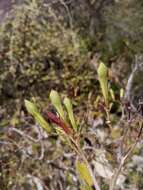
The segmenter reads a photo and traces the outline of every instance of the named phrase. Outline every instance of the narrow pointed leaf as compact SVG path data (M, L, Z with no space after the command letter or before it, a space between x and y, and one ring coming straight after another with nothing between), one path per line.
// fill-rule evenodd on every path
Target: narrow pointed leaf
M49 133L50 131L51 133L51 128L44 118L42 117L37 108L33 103L27 100L25 100L25 105L27 110L34 118L39 125Z
M82 180L88 185L91 187L93 184L93 180L88 169L87 165L82 161L77 160L76 165L77 172L78 172L81 179Z
M113 90L114 89L109 88L111 89L109 89L112 100L115 101L115 94Z
M74 117L72 104L69 98L65 98L64 100L64 104L67 110L70 121L74 130L77 131L77 127Z
M87 185L81 185L80 188L82 190L92 190L94 189L90 186L86 184Z
M108 93L108 80L107 76L108 74L108 70L106 66L101 62L100 64L97 73L98 71L98 76L101 88L105 101L106 105L108 105L108 98L109 100Z
M64 111L62 106L61 99L57 91L53 90L51 90L50 95L50 99L52 103L56 109L60 116L64 121L66 120L65 117Z

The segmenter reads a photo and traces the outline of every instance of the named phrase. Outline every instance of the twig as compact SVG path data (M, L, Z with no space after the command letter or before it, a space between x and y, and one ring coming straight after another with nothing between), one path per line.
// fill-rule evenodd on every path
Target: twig
M11 145L13 143L6 141L0 140L0 144L5 145Z
M39 138L38 140L33 138L30 136L19 130L15 128L11 128L10 130L15 132L24 137L25 138L26 138L35 143L39 142Z
M140 128L138 136L134 144L131 146L129 148L125 155L123 156L120 162L119 167L118 167L113 175L113 177L110 184L109 190L115 190L115 186L119 175L123 166L125 163L125 162L127 159L129 157L136 146L139 140L142 133L143 127L143 123L141 120L140 127Z
M73 29L73 21L72 16L67 5L63 0L59 0L60 2L65 8L66 9L69 20L69 24L71 29Z

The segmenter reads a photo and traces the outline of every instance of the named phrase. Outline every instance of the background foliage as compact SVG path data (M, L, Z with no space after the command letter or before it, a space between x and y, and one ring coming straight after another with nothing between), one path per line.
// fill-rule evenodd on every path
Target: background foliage
M24 106L24 99L32 99L38 106L40 110L47 108L54 109L49 102L49 93L51 89L57 90L64 99L66 95L72 99L75 116L77 121L83 129L82 134L84 138L82 143L85 151L89 156L88 160L94 165L92 161L95 156L104 152L104 140L108 140L108 128L105 122L102 105L103 100L100 96L99 83L97 79L97 68L100 59L109 67L109 87L113 89L115 93L115 100L111 115L114 123L118 123L121 113L121 107L118 102L119 98L119 89L126 86L127 80L131 73L132 68L135 64L135 55L142 55L142 43L143 29L142 22L143 18L142 9L143 3L138 0L125 1L111 0L42 0L18 0L10 2L1 1L2 9L7 12L1 14L0 39L0 143L0 188L5 189L36 189L38 184L42 184L45 189L78 189L79 183L77 176L73 167L73 162L75 155L70 152L68 147L61 142L57 135L46 136L33 121L28 115ZM127 168L127 174L123 188L130 189L134 188L142 189L142 185L141 181L142 171L131 162ZM107 148L106 156L113 165L116 163L114 157L111 153L114 148L111 144ZM105 190L108 180L102 176L103 178L99 180ZM96 148L100 147L103 151L95 152L90 151L86 146ZM136 150L137 155L142 155L141 144ZM119 133L115 130L113 133L113 140ZM133 124L132 129L137 125Z

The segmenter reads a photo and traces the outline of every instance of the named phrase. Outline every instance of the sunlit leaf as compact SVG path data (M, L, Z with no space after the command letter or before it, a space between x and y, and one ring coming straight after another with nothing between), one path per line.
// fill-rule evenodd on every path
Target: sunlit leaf
M50 95L50 99L52 103L56 109L60 116L64 121L66 120L65 117L64 111L62 106L61 99L57 91L53 90L51 90Z
M115 100L115 94L113 90L113 89L110 88L110 91L109 89L111 97L114 102Z
M122 87L120 90L120 98L122 99L124 95L124 89Z
M49 125L41 115L38 110L36 106L31 102L27 100L25 100L25 105L27 110L34 118L39 125L49 133L50 131L51 133L51 127Z
M76 168L80 178L81 178L81 180L85 181L85 183L91 187L93 184L93 180L91 176L87 166L85 162L77 160L76 164Z
M69 98L65 98L64 100L64 104L67 110L70 121L74 130L77 131L77 127L74 117L72 104Z
M108 74L108 70L106 66L105 67L104 63L101 62L100 64L97 73L98 71L98 76L101 88L105 101L106 105L108 105L108 100L109 98L108 95L109 97L108 92L108 80L107 76Z
M81 185L80 188L82 190L93 190L93 188L86 184L87 185Z

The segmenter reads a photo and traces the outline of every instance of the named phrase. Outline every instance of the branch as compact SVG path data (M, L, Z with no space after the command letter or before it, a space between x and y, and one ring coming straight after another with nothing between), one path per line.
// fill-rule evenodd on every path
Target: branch
M131 146L129 148L126 153L122 158L120 162L119 167L118 167L113 175L113 179L111 181L110 185L109 190L115 190L115 186L120 173L122 168L125 163L125 162L131 154L136 146L139 140L142 133L143 127L143 122L141 121L140 125L140 129L136 140L134 144Z

